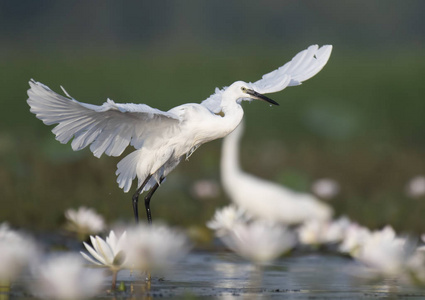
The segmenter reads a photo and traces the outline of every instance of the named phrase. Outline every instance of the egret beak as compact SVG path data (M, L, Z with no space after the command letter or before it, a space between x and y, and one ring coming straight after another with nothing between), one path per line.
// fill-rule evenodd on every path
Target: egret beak
M279 105L278 103L271 99L251 89L247 89L246 92L248 94L256 98L257 99L262 100L271 104L275 105Z

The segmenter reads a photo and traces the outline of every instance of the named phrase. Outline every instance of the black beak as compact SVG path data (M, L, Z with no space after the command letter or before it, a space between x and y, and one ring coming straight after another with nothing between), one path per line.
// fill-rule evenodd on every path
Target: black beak
M247 89L246 92L248 94L260 100L262 100L274 105L279 105L278 103L271 99L251 89Z

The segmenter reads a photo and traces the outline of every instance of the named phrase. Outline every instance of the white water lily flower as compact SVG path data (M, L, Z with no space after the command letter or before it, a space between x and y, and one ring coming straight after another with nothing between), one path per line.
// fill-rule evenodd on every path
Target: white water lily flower
M345 236L346 231L349 227L351 223L350 219L345 216L343 216L327 224L324 229L322 233L322 239L324 243L336 243L342 241Z
M84 268L80 256L73 254L64 254L64 255L52 257L47 261L33 270L33 274L35 278L34 282L31 286L32 293L38 297L50 299L84 299L92 297L99 293L104 279L103 272L99 272L100 270Z
M411 247L407 244L407 240L396 236L395 232L391 226L387 226L381 230L373 231L368 238L364 241L363 246L359 249L356 259L377 272L387 275L395 275L404 270L408 259L412 256Z
M319 245L329 243L335 243L339 242L344 238L346 230L348 229L351 223L347 217L342 217L336 220L332 221L310 220L302 224L298 229L298 234L300 242L305 245Z
M36 245L32 239L22 234L10 229L6 223L0 224L0 282L9 282L14 280L19 275L23 268L27 266L38 257L38 250Z
M340 190L340 187L337 181L327 178L323 178L317 180L313 183L311 188L314 194L323 199L329 200L337 196Z
M364 244L367 239L369 238L371 233L369 229L361 226L355 223L352 223L345 232L345 236L340 246L339 247L339 251L349 254L353 257L357 257L361 248Z
M89 236L93 247L84 242L83 244L87 250L93 257L92 258L83 252L80 252L84 258L96 265L103 267L107 267L113 271L117 271L123 268L125 260L125 253L124 248L126 245L126 231L121 235L119 239L118 239L113 231L110 231L109 237L106 237L106 242L98 236Z
M424 196L425 196L425 176L416 176L409 181L406 186L406 192L407 196L414 198L418 198Z
M275 259L295 246L296 242L296 237L294 233L282 225L269 223L262 220L256 220L251 222L237 222L227 234L220 237L223 242L233 251L239 255L257 264L265 264Z
M187 237L183 233L165 226L155 225L146 225L142 224L127 230L127 243L126 250L127 258L126 263L128 267L148 271L158 269L165 269L184 257L190 249Z
M323 240L322 239L322 235L323 227L325 226L323 221L317 220L309 220L311 221L304 222L298 229L298 238L300 242L301 243L305 245L318 245L322 244Z
M119 239L118 239L113 231L110 231L109 237L106 237L106 242L98 236L90 236L91 244L92 242L93 247L84 242L83 243L88 252L94 257L92 258L83 252L80 252L85 259L100 267L106 267L110 269L113 273L112 280L112 289L115 289L117 276L118 271L124 268L126 257L124 249L126 245L126 231L121 235Z
M97 213L94 209L83 207L81 207L77 210L69 209L65 212L65 216L68 222L66 225L66 228L71 231L78 233L83 240L87 235L96 234L102 231L106 228L105 222L102 216Z
M215 231L215 234L220 237L228 233L233 227L236 223L240 222L244 222L250 219L249 218L242 209L237 207L233 205L230 205L216 210L212 220L207 223L207 227Z
M205 199L214 198L218 196L220 192L220 190L219 186L216 181L210 180L198 180L192 185L191 192L192 196L193 196L198 199Z

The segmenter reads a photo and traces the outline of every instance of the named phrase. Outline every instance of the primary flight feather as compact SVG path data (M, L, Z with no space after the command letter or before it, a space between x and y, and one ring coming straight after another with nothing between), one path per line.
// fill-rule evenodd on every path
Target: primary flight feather
M133 197L133 207L136 220L138 220L137 201L140 193L150 190L145 202L149 222L151 222L149 202L150 198L164 178L176 167L183 157L189 156L202 144L225 136L234 130L243 118L243 110L240 104L243 100L262 100L277 105L277 103L262 94L281 91L288 86L298 85L318 73L327 62L331 54L332 46L328 45L320 47L313 45L297 54L292 60L276 70L265 75L259 80L253 83L238 81L222 89L216 89L215 93L201 103L188 103L173 108L166 112L151 107L145 104L119 104L109 99L101 106L83 103L74 99L64 90L65 96L59 95L44 84L31 80L27 100L32 112L47 125L58 124L52 131L60 143L66 143L73 139L71 143L73 150L80 150L90 145L90 149L97 158L104 153L109 156L120 156L129 145L133 146L136 150L125 157L118 163L116 171L118 186L128 193L134 179L138 178L137 190Z

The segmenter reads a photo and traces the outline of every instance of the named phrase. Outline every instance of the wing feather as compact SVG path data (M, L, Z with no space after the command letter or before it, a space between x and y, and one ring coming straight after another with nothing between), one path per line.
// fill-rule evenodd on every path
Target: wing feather
M247 83L250 87L259 93L264 94L277 92L282 90L289 86L294 86L299 85L304 81L316 75L326 64L330 56L332 49L332 45L326 45L319 48L318 45L311 45L311 46L295 55L292 60L288 62L279 68L262 76L263 78L253 83ZM223 89L216 88L215 93L201 103L204 106L214 113L218 114L221 110L221 105L222 93L225 91L226 87L222 88Z
M258 92L263 94L277 92L282 90L288 86L295 86L317 74L324 66L327 62L330 56L332 49L332 45L326 45L319 48L318 45L313 45L294 56L292 60L276 70L266 74L259 80L251 84L251 87Z
M47 125L59 124L51 131L56 135L56 139L62 143L67 143L73 138L71 145L74 150L80 150L90 145L90 149L96 157L100 157L103 153L110 156L119 156L129 144L137 149L141 148L145 143L165 134L171 134L180 121L179 116L169 112L164 112L144 104L119 104L109 99L101 106L83 103L72 98L65 92L68 97L61 96L46 86L31 79L28 93L29 97L27 101L31 108L30 111Z
M217 88L215 89L215 93L205 100L201 102L201 104L211 111L216 114L220 113L221 109L222 109L221 104L222 94L227 87L225 87L221 89Z

